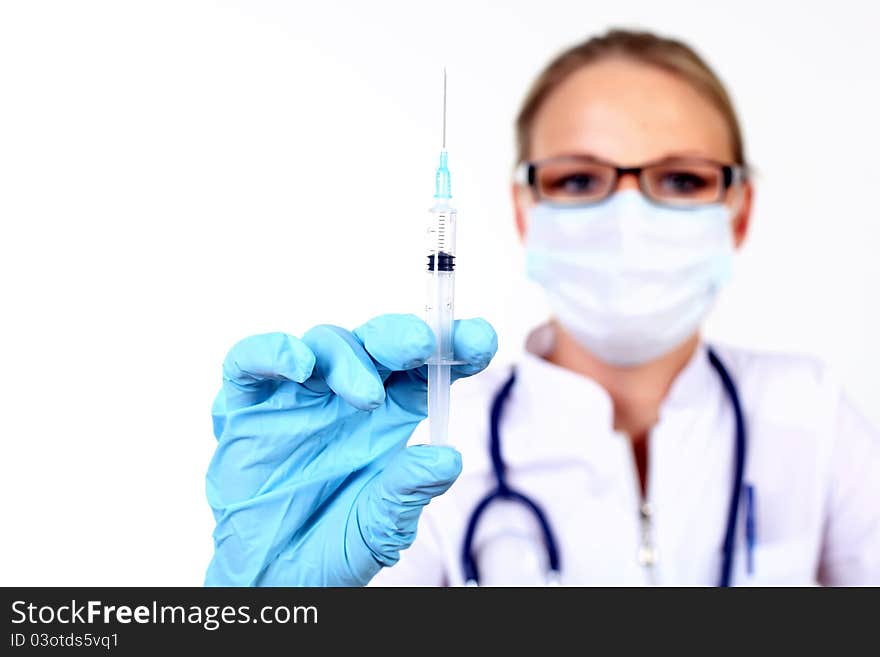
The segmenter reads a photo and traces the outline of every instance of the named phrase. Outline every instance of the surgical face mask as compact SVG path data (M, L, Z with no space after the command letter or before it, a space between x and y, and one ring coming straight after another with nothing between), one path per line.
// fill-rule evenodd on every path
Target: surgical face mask
M581 345L606 363L635 366L666 354L692 336L713 304L721 286L731 277L734 250L729 209L721 203L687 209L665 208L648 202L638 190L618 192L596 206L568 208L539 203L529 211L526 244L528 275L544 287L551 307L558 321Z

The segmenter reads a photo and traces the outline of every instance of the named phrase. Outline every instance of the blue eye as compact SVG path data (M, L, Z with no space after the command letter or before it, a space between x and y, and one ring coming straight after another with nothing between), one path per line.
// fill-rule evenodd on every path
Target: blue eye
M703 177L691 172L682 171L666 173L659 182L661 186L664 190L678 194L691 194L699 192L705 189L709 186L709 182Z
M555 183L555 187L569 193L577 194L588 193L594 190L598 184L596 178L589 174L575 174L564 177Z

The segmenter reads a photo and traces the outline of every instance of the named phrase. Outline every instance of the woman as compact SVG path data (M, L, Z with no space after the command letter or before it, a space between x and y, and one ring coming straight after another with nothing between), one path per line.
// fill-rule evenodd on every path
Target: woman
M450 435L460 449L423 445L404 447L427 410L423 362L433 351L433 335L415 316L382 315L354 331L319 325L299 339L282 334L254 336L233 347L224 364L224 385L213 409L218 447L208 473L208 496L218 524L207 584L267 585L458 584L526 584L557 580L565 584L880 584L880 442L822 367L809 359L706 345L700 340L699 326L731 270L732 256L748 231L752 192L737 118L727 94L714 73L686 45L644 33L614 31L561 53L538 77L517 120L519 166L513 188L517 227L527 249L530 276L546 289L554 320L533 332L514 371L495 369L458 384ZM457 379L483 371L496 350L495 333L483 320L465 320L456 325Z

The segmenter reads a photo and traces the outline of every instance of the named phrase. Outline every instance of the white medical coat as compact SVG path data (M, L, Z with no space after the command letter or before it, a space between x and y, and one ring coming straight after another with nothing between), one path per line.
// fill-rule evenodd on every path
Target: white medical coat
M731 404L702 344L670 387L648 441L647 501L652 508L651 535L658 557L653 567L641 565L637 556L642 540L641 493L630 440L612 429L612 404L607 392L592 380L543 360L539 352L549 344L549 326L535 332L517 364L517 379L506 404L499 431L510 485L534 499L544 510L559 544L563 585L715 585L718 581L733 478L735 421ZM854 408L825 368L813 359L715 346L715 350L737 384L747 428L745 483L754 486L756 534L752 574L747 573L743 514L739 519L732 575L733 585L820 584L839 585L880 584L880 436ZM377 574L372 585L463 585L461 550L467 523L475 506L495 485L489 454L489 406L511 369L495 366L481 375L455 383L449 436L463 456L463 473L450 490L425 508L414 544L401 554L400 563ZM543 584L548 561L537 522L522 506L498 501L483 515L473 544L483 586ZM428 442L424 422L410 442Z

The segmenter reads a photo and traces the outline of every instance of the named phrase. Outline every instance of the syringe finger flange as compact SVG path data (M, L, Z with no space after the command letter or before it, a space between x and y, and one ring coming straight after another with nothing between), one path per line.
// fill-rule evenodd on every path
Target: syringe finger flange
M439 358L431 357L424 364L431 365L447 365L452 366L465 365L469 364L468 362L460 359Z

